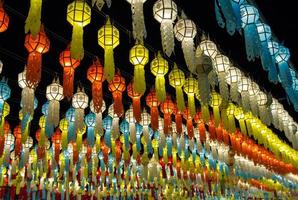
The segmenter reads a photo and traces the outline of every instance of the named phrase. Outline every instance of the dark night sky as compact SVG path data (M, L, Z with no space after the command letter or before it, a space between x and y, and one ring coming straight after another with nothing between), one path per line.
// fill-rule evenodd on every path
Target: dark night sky
M210 38L215 41L223 52L231 58L233 62L237 65L262 87L273 94L285 107L297 122L298 115L287 102L284 91L280 85L274 85L268 81L266 72L263 71L259 60L255 62L247 62L246 57L243 37L237 34L232 37L228 35L226 31L218 27L215 18L213 1L207 0L175 0L178 6L183 9L187 16L197 24L199 31L196 40L197 45L202 32L209 34ZM12 96L8 101L11 106L11 113L9 116L9 120L13 127L18 123L18 112L20 108L19 104L21 91L17 84L17 74L23 70L27 56L27 52L23 45L24 41L24 24L29 8L29 0L24 1L16 0L6 0L5 4L7 12L10 16L10 25L8 30L4 33L0 33L0 58L4 64L3 75L9 79L9 84L12 89ZM66 7L72 1L43 0L42 21L45 25L47 34L51 41L50 51L43 56L43 67L42 80L36 91L36 95L39 101L39 106L35 113L35 119L32 130L36 130L38 119L41 114L41 104L45 102L45 90L47 85L51 83L53 78L56 73L60 75L60 79L62 82L62 68L59 64L58 59L59 53L64 50L71 37L72 28L66 20ZM295 1L287 0L282 1L272 0L257 0L256 3L267 22L271 27L277 38L289 48L292 54L291 60L294 64L294 66L298 66L298 25L294 10ZM115 50L115 58L116 65L121 71L128 84L133 74L133 68L128 59L129 50L134 44L132 36L126 29L131 30L131 13L130 4L123 0L113 0L111 9L103 8L104 13L109 14L115 21L121 25L120 45ZM92 61L93 56L96 55L103 59L103 50L97 43L97 31L104 23L105 17L100 13L92 10L92 19L90 24L85 27L84 39L85 57L76 71L76 85L80 82L85 88L87 93L90 94L90 84L86 77L86 72ZM145 19L148 35L145 41L156 51L161 49L160 38L159 23L153 18L152 9L155 0L147 0L144 6ZM180 46L180 42L176 42L175 53L170 59L177 62L179 66L185 68L182 52ZM149 70L149 65L147 65L146 73L147 87L149 88L154 84L154 80ZM110 105L111 101L111 96L107 88L107 83L104 84L104 98ZM71 103L63 100L61 109L61 113L65 113ZM166 91L172 93L175 91L169 86ZM150 60L154 57L154 53L150 51ZM129 102L125 101L125 107L129 106ZM123 100L128 100L126 93Z

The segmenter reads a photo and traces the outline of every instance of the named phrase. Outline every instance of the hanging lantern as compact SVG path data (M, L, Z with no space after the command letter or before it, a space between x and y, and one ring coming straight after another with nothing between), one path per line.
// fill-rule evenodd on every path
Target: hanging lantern
M290 54L289 49L281 45L280 44L278 51L275 55L275 62L277 63L279 70L279 71L278 75L281 83L284 88L290 87L292 84L292 77L290 73L288 61L290 57Z
M95 129L96 117L94 113L90 113L85 117L85 121L87 128L87 137L88 145L92 147L94 146L95 138Z
M194 137L194 132L193 121L193 117L191 116L190 109L188 107L184 110L183 115L183 116L187 123L186 122L187 126L187 132L188 136L190 139Z
M67 134L66 137L67 135L67 140L68 142L75 141L76 137L75 122L76 117L75 119L75 117L76 113L74 108L72 107L70 107L66 112L66 118L68 122L67 126L68 128ZM61 129L62 133L64 132ZM61 121L60 122L61 124Z
M178 69L177 65L175 63L173 69L169 74L169 82L171 86L175 88L176 92L176 100L179 111L183 112L185 108L184 96L182 88L185 82L185 76L182 70Z
M174 111L174 106L175 106L171 99L171 96L169 95L167 95L166 100L161 103L160 105L160 109L161 111L164 115L164 131L165 135L168 135L170 132L170 127L172 123L171 116Z
M46 35L43 26L41 26L39 33L35 36L31 33L26 35L24 45L29 53L27 61L27 67L26 78L29 84L37 86L39 82L41 79L41 74L42 68L41 70L42 62L42 54L46 53L49 51L50 45L50 41Z
M234 114L235 118L238 120L240 128L241 133L244 133L242 134L247 135L247 133L245 121L245 116L241 107L237 107L236 109L235 107Z
M59 124L60 106L60 101L64 98L63 93L63 87L59 84L59 80L58 78L53 80L52 84L48 85L46 91L46 96L49 101L48 116L48 122L49 124L53 124L56 128Z
M146 38L147 35L146 30L144 19L143 6L143 4L147 1L145 0L126 0L131 4L132 18L132 22L133 36L135 40L139 41L143 41L143 38Z
M19 125L15 127L13 133L15 137L15 141L14 145L15 149L15 155L20 155L22 149L22 145L21 138L22 138L21 133L21 126Z
M24 145L23 143L24 157L24 163L27 163L29 160L29 151L30 149L33 145L33 139L29 136L26 141Z
M229 58L221 54L217 54L217 55L214 60L214 66L216 70L218 76L219 86L220 95L221 95L224 101L228 101L229 97L228 84L227 86L226 78L226 74L228 71L230 67L230 63Z
M133 102L133 111L134 117L137 122L140 122L141 120L141 97L142 95L135 91L135 89L133 85L135 84L131 83L127 86L127 93L130 98L132 98Z
M198 92L198 81L194 78L191 76L185 80L185 83L183 87L184 91L187 95L188 99L188 107L190 112L190 116L193 117L194 117L196 113L195 100L195 94L199 93Z
M165 100L166 96L165 79L164 77L168 71L168 63L161 55L159 51L158 54L156 58L151 62L151 72L155 77L156 75L155 82L155 86L157 98L159 102L161 102Z
M0 126L0 137L4 135L5 130L5 126L7 122L5 120L6 116L10 113L10 105L6 102L5 101L3 107L1 111Z
M144 68L147 63L148 63L149 59L149 52L147 48L142 44L138 44L138 43L130 50L129 57L130 61L134 66L134 82L133 80L134 85L133 85L137 93L139 93L142 95L145 93L146 89L145 71ZM141 0L136 0L139 1L143 1Z
M67 20L73 27L72 35L72 39L70 47L71 57L72 58L79 60L83 59L84 55L83 40L83 27L89 24L91 19L91 9L87 3L83 0L75 0L67 6Z
M227 72L226 81L230 86L230 94L231 100L238 103L239 101L238 88L238 84L241 80L242 75L240 70L232 66L231 66Z
M0 118L2 122L2 117L4 113L3 114L4 110L4 105L5 101L9 98L11 94L11 90L7 83L8 82L4 80L6 79L2 79L0 82Z
M9 17L3 7L4 1L5 0L0 0L0 33L5 32L7 30L9 23L10 19L9 21Z
M80 60L75 59L71 57L70 47L68 46L65 50L60 53L59 60L60 64L63 68L63 90L64 96L68 98L69 101L73 95L73 86L75 70L80 64Z
M260 115L259 114L258 107L258 103L257 105L258 99L257 101L259 94L260 90L258 85L255 82L251 81L249 85L249 94L250 108L251 112L256 116Z
M72 105L75 109L75 123L74 125L75 129L74 129L76 134L77 131L83 130L82 129L84 125L84 109L88 107L89 97L85 94L84 89L78 88L76 95L75 93L72 100Z
M100 10L101 10L104 4L106 3L109 9L111 7L112 1L113 0L92 0L92 6L93 8L95 4L99 11Z
M92 99L90 103L90 107L91 113L92 111L95 115L96 120L95 125L95 133L99 133L100 136L104 135L103 134L102 121L102 113L105 111L106 107L105 103L103 100L102 103L101 109L98 113L95 109L94 104Z
M53 135L52 136L52 142L54 153L54 157L57 164L59 161L59 156L61 148L61 131L57 128Z
M173 113L175 117L175 128L177 133L180 134L182 133L182 116L183 112L179 110L176 104L174 105L174 109ZM173 127L172 128L173 130Z
M241 104L244 112L248 112L250 109L250 101L249 90L250 80L244 76L242 76L238 84L238 91L240 92L241 96Z
M195 60L195 56L194 37L195 37L197 32L195 23L192 20L188 19L181 19L176 22L176 23L174 27L174 33L177 40L181 42L182 46L182 48L186 64L188 68L192 73L196 72Z
M153 14L155 19L161 24L160 28L163 51L169 58L174 50L174 42L173 23L177 16L177 6L174 1L170 0L159 0L154 3L153 8Z
M41 20L40 22L41 16L42 4L42 0L30 0L30 7L28 15L25 22L25 33L28 33L30 30L30 33L34 36L32 37L36 37L36 36L40 30Z
M150 107L151 124L151 127L155 132L158 128L158 120L159 114L158 107L160 103L159 102L157 98L155 90L151 90L147 96L146 97L146 103L148 107Z
M103 82L105 79L103 72L103 68L97 57L93 62L93 65L90 66L87 72L87 76L88 80L92 83L92 98L94 107L96 112L98 112L101 110L103 99L102 90L102 86Z
M230 103L229 102L228 108L226 110L228 119L229 129L230 132L233 133L236 131L235 119L234 118L235 112L235 108L234 104Z
M213 91L211 95L212 95L211 104L212 109L213 107L213 113L215 125L217 127L219 124L221 119L220 117L220 113L219 108L222 102L222 99L220 95Z
M109 83L109 91L113 93L112 94L114 102L114 111L118 116L119 118L124 113L122 99L122 94L124 91L126 87L125 83L125 79L122 77L120 73L116 73L114 77Z
M119 129L119 119L122 115L122 113L120 117L117 113L115 113L114 107L114 103L110 105L108 109L108 114L111 118L112 122L111 130L112 129L114 139L117 139L118 138L120 134ZM132 117L133 119L133 114L131 115Z
M22 87L21 101L23 106L22 109L23 113L26 114L28 113L29 115L33 116L34 110L34 94L35 86L29 84L26 78L26 68L24 71L18 74L18 84L21 89Z
M9 160L10 152L11 151L13 150L16 144L15 143L15 139L14 135L13 135L10 133L9 132L6 136L5 134L4 152L4 153L3 157L7 165L9 164Z
M68 135L69 123L67 119L65 118L61 120L59 124L59 129L61 130L62 134L62 149L64 152L67 148L68 144Z
M108 18L106 23L103 27L99 29L98 34L98 44L103 48L105 53L104 58L104 72L105 76L109 83L113 78L115 73L115 68L113 50L115 48L119 45L120 40L119 42L120 37L118 29L110 23L110 19Z
M218 52L216 44L212 41L207 38L206 39L204 35L203 34L203 38L200 40L202 40L199 45L200 48L205 55L211 57L209 58L215 59L216 56Z
M244 4L240 6L240 10L241 16L242 26L244 30L244 36L245 40L246 48L247 59L250 61L253 60L257 57L259 57L260 47L258 34L256 26L256 24L259 20L259 14L258 10L254 7L248 4Z
M266 94L260 91L257 96L257 101L259 113L259 116L261 120L264 124L269 125L271 122L271 118L267 105L268 107L267 103L268 99Z
M151 122L151 117L144 109L141 115L141 118L140 125L142 125L143 129L143 135L147 145L148 145L149 141L150 143L151 141L149 133L149 125Z

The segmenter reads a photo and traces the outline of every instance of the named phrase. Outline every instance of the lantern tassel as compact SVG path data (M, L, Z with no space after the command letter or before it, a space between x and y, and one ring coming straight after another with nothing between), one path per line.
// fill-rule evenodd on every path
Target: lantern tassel
M226 81L226 76L225 72L221 72L218 74L219 82L219 90L223 100L226 101L228 101L229 98L229 94L228 85Z
M95 136L94 132L94 128L92 127L88 127L87 132L87 137L88 145L92 147L94 146Z
M229 127L230 132L234 133L236 130L235 120L234 115L228 115L228 119Z
M102 107L103 102L102 89L102 83L99 81L94 81L92 84L92 97L94 105L94 109L96 113L100 112L100 111Z
M118 91L114 92L113 92L112 96L113 94L114 104L114 113L118 115L116 116L122 116L123 112L122 96L122 93L120 92L116 92Z
M151 120L151 128L154 130L152 131L156 131L158 128L158 119L159 115L158 108L154 106L153 107L152 106L150 110Z
M115 116L114 115L112 122L113 139L117 139L120 135L119 128L119 117Z
M188 105L190 112L190 116L193 117L195 116L196 112L195 101L194 94L188 94Z
M216 19L219 26L219 27L224 28L225 24L222 14L218 5L217 0L214 0L215 10Z
M230 94L231 100L237 103L239 102L239 98L238 87L238 83L231 83L230 88Z
M54 125L48 123L48 117L47 115L46 119L47 117L45 127L45 132L47 137L50 138L54 132L54 127L55 129Z
M251 95L253 96L249 96L249 100L251 112L254 114L252 115L258 116L259 111L258 110L257 100L255 99L257 99L255 95Z
M195 56L195 50L194 43L193 39L189 39L189 40L184 39L182 43L182 48L186 64L188 68L192 73L196 73Z
M262 122L267 125L270 125L271 122L270 117L272 115L270 115L268 110L266 106L264 105L260 106L259 107L259 116Z
M284 88L289 87L293 86L292 85L292 77L290 73L289 66L287 62L283 61L283 62L278 64L279 74L279 78L280 76L281 83Z
M164 132L166 135L170 133L171 118L170 114L164 114Z
M178 134L181 134L182 132L182 118L181 114L175 114L175 118L176 130Z
M242 92L241 93L241 105L243 109L244 112L248 112L249 111L251 106L250 101L249 93L248 91L244 91Z
M143 95L145 93L146 89L145 73L144 66L142 65L136 65L134 68L134 78L133 87L136 92Z
M146 31L144 19L143 8L143 2L142 0L132 1L132 18L133 34L134 38L139 41L143 41L143 37L146 37L147 34Z
M26 76L27 81L32 85L37 85L41 79L41 74L42 58L42 54L35 51L28 55L27 65Z
M146 144L148 145L150 141L149 128L148 126L143 126L143 134Z
M160 29L161 33L161 37L162 43L163 51L169 58L174 50L174 39L173 26L173 22L170 20L163 20L161 23Z
M102 136L104 132L103 130L102 121L102 113L100 112L98 113L96 113L96 118L95 131L97 134L98 132L100 136Z
M247 24L244 28L244 35L246 47L247 59L250 61L254 61L255 59L255 58L259 57L260 47L259 49L258 35L256 27L254 23L252 24Z
M227 32L231 35L233 35L235 31L237 23L237 20L232 7L231 2L230 0L219 0L219 4L224 17L225 17L226 25Z
M77 134L76 141L77 148L78 152L80 152L82 147L82 134Z
M136 141L136 128L134 123L129 123L130 138L130 141L133 145Z
M75 120L74 125L75 129L75 133L76 135L77 131L79 131L83 129L84 125L84 109L78 108L76 109L75 110Z
M271 82L276 83L277 83L278 79L277 72L277 70L275 62L273 62L272 56L270 54L268 47L268 42L266 41L264 42L262 42L262 47L260 56L262 64L262 65L264 69L265 70L269 71L268 77Z
M187 119L187 130L188 136L189 138L193 138L194 137L194 133L193 126L192 118L188 118L190 119Z
M113 78L115 74L115 66L114 61L113 48L109 46L107 46L105 47L104 64L104 73L108 82L110 82Z
M35 38L37 34L38 34L40 30L41 22L40 20L41 18L42 0L31 0L30 3L30 7L28 15L25 22L25 33L27 33L30 31L34 38Z
M165 80L164 76L158 76L157 74L155 81L155 85L157 98L159 102L163 102L165 100L166 96Z
M219 107L218 106L214 106L213 108L213 112L215 125L217 128L220 122L220 116Z
M83 39L83 26L77 23L73 23L73 27L72 38L70 49L71 53L71 57L75 59L80 60L84 57Z
M75 140L76 130L74 124L74 122L69 122L68 130L67 139L68 137L68 142L73 141Z
M69 101L72 98L73 94L73 90L74 74L74 69L71 67L64 67L63 70L64 70L63 77L63 91L65 98L66 96Z
M208 103L210 99L210 86L209 82L208 77L205 73L199 73L198 76L198 81L200 84L198 85L199 91L200 101L205 104L209 104Z
M27 87L25 87L22 91L22 95L21 99L23 106L23 108L22 109L24 114L28 114L27 113L32 116L33 116L34 110L34 89Z
M57 127L59 125L60 105L59 101L55 100L51 100L49 103L48 111L48 115L47 120L48 118L48 123L54 125L54 127Z
M182 87L177 87L175 88L176 90L176 96L177 106L179 111L183 112L185 108L184 96Z
M221 111L221 119L223 127L227 130L231 130L228 128L230 128L229 121L227 113L227 108L223 108Z
M133 98L133 114L136 121L139 122L141 121L141 105L140 98Z
M207 104L202 104L201 107L202 114L202 118L204 121L205 122L211 121L210 120L210 115L209 108Z
M241 133L244 133L242 134L247 135L247 132L245 122L243 119L240 119L239 122Z

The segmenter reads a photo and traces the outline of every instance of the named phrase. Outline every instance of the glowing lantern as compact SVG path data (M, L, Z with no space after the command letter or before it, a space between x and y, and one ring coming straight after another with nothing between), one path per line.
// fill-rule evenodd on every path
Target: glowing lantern
M249 90L250 80L247 78L243 76L242 76L238 84L238 91L240 92L241 96L241 104L244 112L248 112L250 109L250 103Z
M134 117L138 123L139 122L141 121L141 97L142 95L140 93L136 92L134 87L133 85L135 84L130 83L127 87L127 92L129 97L132 98L133 102L133 109Z
M267 95L264 93L260 91L258 95L257 96L257 101L259 113L259 116L261 120L264 124L269 125L271 122L271 118L268 108L271 105L267 105L268 101Z
M151 123L151 127L155 132L158 128L158 120L159 114L158 107L160 103L159 102L157 98L156 94L157 93L153 90L152 89L146 97L146 103L150 108Z
M119 118L123 115L119 116L118 115L117 113L116 115L114 108L114 104L111 104L108 109L108 114L111 118L112 122L112 129L111 127L113 134L113 135L115 139L119 137L120 134L119 129ZM133 117L133 113L131 116Z
M96 112L99 112L101 109L103 100L102 91L102 84L105 79L103 72L103 68L101 64L98 59L97 57L93 62L93 65L90 66L87 72L87 76L88 80L92 83L92 98L94 106Z
M129 55L130 61L134 66L134 78L133 85L137 93L140 93L142 96L145 92L146 88L145 73L144 68L147 63L148 63L149 59L149 52L147 48L144 45L140 44L136 44L130 51Z
M68 143L68 133L69 123L67 119L65 118L61 120L59 124L59 127L62 133L62 147L63 151L67 149Z
M85 117L85 121L87 128L87 137L88 145L92 147L94 146L95 138L95 133L94 129L96 121L96 117L94 113L90 113Z
M193 122L193 117L191 116L190 109L187 107L184 111L183 116L187 122L187 130L188 136L189 138L193 138L194 136L194 131L193 124L192 120Z
M122 116L123 112L122 94L123 93L126 87L125 83L125 79L119 74L121 73L117 73L114 77L109 83L109 91L113 93L112 94L114 102L114 111L118 116L118 117Z
M176 64L174 64L174 68L173 69L169 74L169 82L171 86L175 88L176 92L176 98L177 104L179 111L183 112L185 107L184 96L183 97L183 92L182 88L185 82L185 76L182 70L178 69L178 68Z
M95 121L96 119L95 127L95 131L97 134L98 132L101 137L103 135L102 120L102 113L105 111L106 107L105 103L103 100L102 103L101 110L98 112L95 110L93 101L92 99L90 103L90 107L91 113L92 111L95 115Z
M61 131L57 128L55 132L52 136L52 141L54 152L54 157L56 162L58 163L59 161L59 157L61 146Z
M52 84L48 85L46 91L46 96L49 101L48 116L48 122L49 124L53 124L56 128L57 127L59 123L60 107L60 101L64 98L63 93L63 87L59 84L59 80L58 78L53 80Z
M229 130L232 134L233 133L236 131L235 118L234 120L235 106L231 103L229 103L229 105L226 111L227 113L228 120L229 126Z
M25 33L27 33L30 31L34 38L40 30L41 20L40 22L41 16L42 4L42 0L31 0L30 3L30 7L28 15L25 22Z
M275 61L277 64L279 68L279 72L278 75L281 83L284 88L289 87L292 85L292 77L290 73L288 61L290 57L290 54L289 49L281 45L280 44L278 51L275 55Z
M149 125L151 122L151 117L144 109L141 115L141 118L140 125L144 126L143 127L143 135L147 144L148 146L148 144L151 140L150 141L149 129Z
M29 136L26 141L24 145L23 143L24 155L24 163L27 163L29 159L29 150L33 145L33 139Z
M177 105L175 103L174 108L173 114L175 115L175 128L177 133L180 134L182 133L182 116L183 112L179 110L178 109ZM173 127L172 128L173 130Z
M231 66L227 72L226 80L227 82L230 86L230 96L232 101L237 102L239 101L238 88L238 83L240 82L242 75L240 70L236 68Z
M98 44L103 48L105 53L104 58L104 73L109 83L113 78L115 73L113 49L119 45L119 37L120 37L118 29L110 23L110 19L108 18L106 23L103 27L99 29L98 34Z
M3 7L3 2L5 1L1 0L0 1L0 33L6 31L8 27L9 23L9 17Z
M159 102L161 102L165 100L166 96L165 79L164 77L168 71L168 62L161 56L160 51L157 56L151 63L151 70L152 74L156 76L155 81L155 86L157 98Z
M257 102L258 96L260 92L259 86L255 83L256 82L251 81L249 87L249 94L250 108L252 112L255 116L258 116L259 112L258 114L258 106Z
M75 59L81 59L84 57L83 38L83 27L89 24L91 19L91 9L87 3L83 0L75 0L75 1L69 4L67 8L67 21L73 26L72 37L71 46L70 44L71 57Z
M245 116L241 107L237 107L236 109L235 107L234 114L235 118L238 120L241 132L242 133L245 135L247 135L247 133L245 121Z
M75 128L75 132L76 132L82 129L84 125L84 109L88 107L89 98L88 97L84 91L84 89L81 90L79 87L78 90L76 94L74 94L72 101L72 105L75 109L75 125L74 123Z
M29 115L33 116L34 110L34 92L35 86L29 84L26 78L26 68L24 71L18 74L18 86L22 88L21 101L23 106L22 109L23 113L26 114L28 113Z
M194 78L191 76L185 80L185 83L183 87L184 91L187 95L188 99L188 107L190 111L190 116L193 117L194 117L196 113L195 100L195 94L198 93L198 81Z
M160 29L163 51L169 58L174 50L174 42L173 23L177 16L177 6L174 1L170 0L159 0L154 3L153 8L153 13L154 17L161 25Z
M244 35L246 47L247 58L249 61L253 60L257 57L259 57L260 47L257 30L256 25L259 19L259 14L257 8L254 7L248 4L244 4L240 6L240 10L241 16L242 26L244 30Z
M68 101L73 95L73 86L75 69L80 65L80 60L75 59L71 57L71 54L69 46L66 49L60 53L59 60L60 64L63 68L63 89L64 96L68 98Z
M213 111L215 126L217 127L219 125L220 121L220 115L219 108L222 102L222 99L220 95L213 91L211 95L212 95L211 104L212 109L213 107Z
M9 98L11 94L11 90L7 83L8 82L4 80L6 79L2 79L0 82L0 113L1 119L2 121L2 117L4 109L4 105L5 101Z
M21 137L22 139L21 132L21 126L19 125L15 127L13 132L15 137L15 141L14 145L15 149L15 155L20 155L22 148Z
M50 43L50 41L45 34L43 26L41 26L40 32L35 36L31 34L26 34L24 45L29 53L27 61L27 67L26 78L29 84L37 86L39 82L41 79L41 74L42 68L41 70L42 62L42 54L43 54L49 51Z
M8 165L9 163L8 164L9 161L10 151L12 151L14 149L15 145L15 139L14 135L11 134L11 133L7 133L9 134L5 135L4 151L4 155L3 156L5 160L8 160L7 163Z
M6 102L5 101L3 107L1 111L2 113L1 112L0 125L0 137L4 135L5 130L5 126L6 122L5 120L6 116L10 113L10 105Z
M189 70L193 73L195 73L196 69L195 62L195 51L194 42L193 40L196 35L197 32L195 23L192 20L188 19L181 19L176 22L176 23L174 27L174 33L177 40L181 42L185 60L187 66Z
M125 114L125 118L129 124L130 140L131 143L135 143L136 139L136 121L133 114L133 110L131 106L126 112Z
M146 29L144 19L143 8L143 4L147 1L145 0L126 0L131 4L132 16L132 22L133 34L134 38L138 41L143 41L143 38L147 36Z
M200 48L206 56L208 56L213 59L215 59L216 56L218 52L216 44L212 41L203 37L201 43L199 45Z
M161 103L160 106L161 112L163 112L164 116L164 132L167 136L170 132L170 128L172 123L171 116L174 111L174 106L175 106L171 99L171 96L169 95L167 95L166 100Z
M228 101L229 97L228 84L227 86L226 78L226 74L228 71L230 67L230 63L229 58L221 54L217 54L217 55L214 60L214 66L218 75L219 87L220 94L222 97L224 101Z

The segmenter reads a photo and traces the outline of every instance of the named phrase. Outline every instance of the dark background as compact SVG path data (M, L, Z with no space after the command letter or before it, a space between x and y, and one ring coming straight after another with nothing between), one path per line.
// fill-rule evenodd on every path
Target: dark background
M216 42L218 46L226 55L230 57L234 64L238 66L249 76L281 102L293 118L297 121L298 117L292 106L288 103L284 90L279 84L275 85L269 82L267 77L267 73L263 71L259 60L252 62L247 62L243 37L236 33L233 37L229 36L225 30L218 27L215 19L214 10L214 2L211 0L174 0L179 7L179 12L183 9L186 15L196 23L198 29L198 33L195 39L196 44L200 42L200 37L203 32L209 35L212 40ZM134 44L134 40L131 33L131 11L130 4L123 0L112 0L112 7L109 9L104 5L102 12L92 8L92 19L90 24L85 27L84 31L84 40L85 56L77 70L75 76L75 88L80 83L84 86L87 94L91 97L91 86L86 77L88 67L92 64L92 60L94 56L99 56L103 60L103 49L97 44L97 31L104 23L106 14L110 15L112 21L118 28L120 32L120 44L115 50L115 64L120 69L128 84L132 78L133 68L128 59L129 50ZM4 64L2 75L8 78L8 83L12 90L11 98L8 101L11 107L11 112L7 119L13 128L19 123L18 116L21 90L18 86L17 81L17 74L23 71L28 53L24 46L24 24L29 8L30 0L6 0L5 4L5 8L10 17L10 22L8 30L0 35L0 58ZM59 75L62 84L62 68L59 64L58 58L61 51L63 51L71 38L72 27L66 20L66 9L71 0L43 0L42 21L46 28L46 32L51 42L50 51L43 56L43 64L42 79L36 91L36 96L39 102L39 106L36 110L31 130L31 135L34 135L35 131L38 127L38 120L41 115L41 105L46 101L45 94L46 86L51 83L55 75ZM298 66L298 26L296 14L294 10L296 6L295 1L287 0L282 1L272 0L256 0L256 4L261 14L265 20L270 26L275 35L276 39L290 49L291 55L291 60L294 66ZM145 41L146 45L150 50L150 60L154 59L154 54L161 49L160 34L159 28L160 24L153 18L152 9L155 0L147 0L144 6L145 21L148 35ZM176 41L175 52L170 59L170 64L174 61L187 72L185 65L180 42ZM150 74L149 64L147 64L146 73L147 88L150 88L154 83L154 77ZM111 95L107 87L107 81L104 84L104 97L108 105L112 103ZM61 111L62 117L72 103L64 99L61 106ZM124 97L124 101L125 108L129 106L131 102L125 91ZM174 90L169 85L166 90L174 96ZM283 134L275 130L281 138L287 141Z

